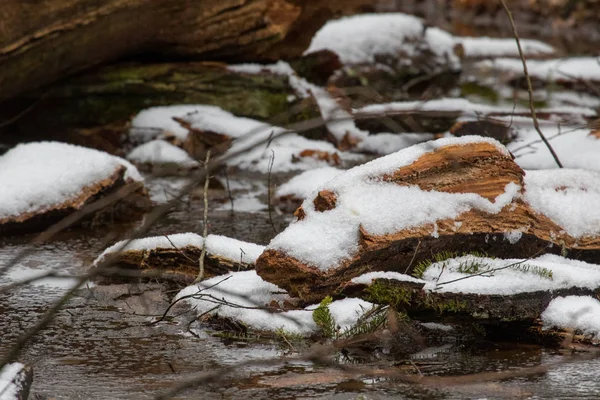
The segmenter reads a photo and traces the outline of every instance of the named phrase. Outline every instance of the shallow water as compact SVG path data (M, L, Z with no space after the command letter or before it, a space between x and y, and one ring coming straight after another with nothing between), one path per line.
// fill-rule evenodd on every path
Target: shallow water
M172 295L158 284L139 284L100 286L91 284L76 295L47 328L35 337L21 352L18 359L33 366L35 375L31 398L84 399L151 398L177 383L198 373L253 360L280 357L287 347L273 341L231 342L212 336L201 326L194 326L197 338L186 331L191 315L183 314L168 322L151 325L148 321L165 310ZM600 372L600 360L561 364L544 375L510 379L496 383L478 383L440 388L410 385L380 378L348 377L329 367L315 366L308 362L277 363L269 366L244 366L235 370L229 378L184 392L179 398L305 399L310 398L353 399L384 399L541 398L547 399L594 398L600 393L600 382L595 378ZM426 374L453 375L514 369L555 362L564 357L535 346L497 344L464 349L455 343L418 352L412 360ZM4 284L50 269L68 273L82 273L107 244L125 236L128 227L119 226L108 228L80 229L64 233L49 243L39 246L0 280ZM0 354L4 354L19 336L34 324L72 282L55 278L0 294ZM266 212L249 213L221 210L226 192L211 192L210 231L265 244L274 234ZM201 200L194 198L181 203L153 228L151 234L201 230ZM16 254L27 247L27 238L4 239L0 252L0 262L3 266ZM274 213L275 225L283 227L287 218Z

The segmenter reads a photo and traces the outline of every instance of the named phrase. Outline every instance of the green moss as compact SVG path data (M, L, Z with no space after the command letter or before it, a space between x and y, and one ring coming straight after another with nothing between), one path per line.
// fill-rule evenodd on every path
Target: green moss
M390 305L395 309L402 309L411 303L413 294L412 290L392 286L377 280L366 289L366 300L378 304Z
M466 82L461 85L461 97L474 97L478 99L482 99L490 103L495 104L500 100L500 97L496 90L484 85L474 82Z

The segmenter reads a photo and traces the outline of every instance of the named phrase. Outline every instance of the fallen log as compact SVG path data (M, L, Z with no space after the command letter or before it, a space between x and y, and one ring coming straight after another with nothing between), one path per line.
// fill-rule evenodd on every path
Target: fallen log
M423 143L346 172L322 187L315 197L307 199L295 213L297 220L275 238L257 261L256 271L262 278L283 288L307 302L317 302L334 292L347 281L368 271L395 271L410 275L418 263L445 251L467 252L474 251L501 258L530 258L544 253L567 254L574 259L596 262L600 260L600 232L583 218L572 216L564 218L563 212L585 213L589 209L563 208L561 202L576 201L575 195L598 196L599 176L578 171L529 172L527 176L513 161L506 149L494 140L474 137L465 137ZM580 221L584 226L573 226L571 221ZM587 179L589 186L583 184Z
M337 15L355 13L372 3L364 0L355 0L342 2L306 0L268 0L246 1L242 0L187 2L168 0L112 0L101 3L89 0L51 0L33 3L16 0L3 1L0 13L0 86L0 101L12 98L55 81L92 66L143 53L155 58L174 57L188 59L269 60L299 56L308 45L311 37L325 21Z
M72 78L51 87L44 91L36 92L0 107L0 120L11 121L0 125L0 132L10 144L32 138L55 139L101 149L113 153L119 152L122 148L123 134L127 131L129 120L142 109L155 106L178 104L206 104L218 106L235 114L261 120L269 120L277 117L280 124L318 116L319 112L315 105L300 100L290 103L288 97L295 95L286 76L271 74L244 74L230 71L224 63L168 63L164 64L123 64L100 68Z

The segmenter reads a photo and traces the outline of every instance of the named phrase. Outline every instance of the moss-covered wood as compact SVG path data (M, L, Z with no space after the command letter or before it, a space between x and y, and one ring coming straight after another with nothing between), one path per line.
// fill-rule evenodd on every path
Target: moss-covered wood
M219 59L256 61L262 59L290 58L301 55L314 33L329 19L341 14L357 13L372 3L366 0L332 1L310 0L213 0L193 1L165 0L53 0L37 1L3 0L0 14L0 101L15 97L95 65L104 64L125 57L143 54L156 59L174 58L213 60Z
M285 76L264 73L255 75L232 72L222 63L166 63L161 64L123 64L100 68L69 79L43 91L5 103L5 107L0 107L0 121L14 121L0 128L0 134L4 133L4 139L16 142L31 139L61 139L114 152L119 148L120 135L124 132L131 117L144 108L155 106L178 104L207 104L219 106L238 115L267 121L277 116L277 122L281 124L319 116L315 104L304 104L300 100L289 102L294 93Z

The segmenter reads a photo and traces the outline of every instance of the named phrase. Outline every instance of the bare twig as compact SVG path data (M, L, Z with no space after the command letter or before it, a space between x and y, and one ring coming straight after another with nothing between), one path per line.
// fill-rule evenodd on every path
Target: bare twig
M195 284L199 282L203 279L205 266L205 262L207 247L208 225L208 191L210 176L209 166L210 156L210 150L208 150L204 164L205 168L205 179L203 195L204 201L203 224L203 241L202 248L199 260L199 271L197 277L193 283Z
M226 187L228 195L229 200L231 205L231 214L233 215L235 211L234 210L234 200L230 187L229 177L226 164L225 166L224 164L223 169L226 182Z
M522 62L525 76L528 87L529 103L531 114L535 128L540 137L550 152L559 168L564 168L553 148L545 137L540 128L539 125L536 114L533 97L533 89L529 73L527 67L526 59L522 49L518 33L512 14L505 1L506 0L500 0L505 11L509 19L517 45L520 58Z
M274 224L272 217L272 208L271 201L272 195L271 190L271 181L272 169L274 162L275 154L273 150L271 150L271 155L269 161L268 173L267 180L267 191L268 211L269 221L272 228L275 234L279 233L278 232Z

